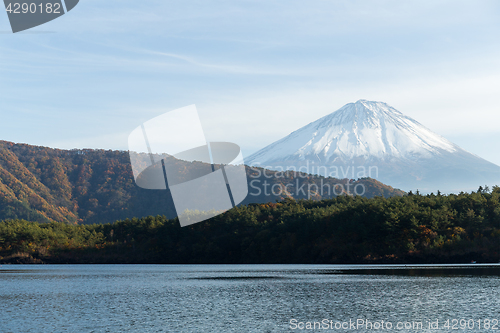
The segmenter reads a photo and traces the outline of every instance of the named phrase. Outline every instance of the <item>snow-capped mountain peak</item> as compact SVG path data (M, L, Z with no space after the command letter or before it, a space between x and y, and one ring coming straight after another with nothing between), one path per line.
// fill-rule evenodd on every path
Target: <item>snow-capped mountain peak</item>
M315 121L293 132L284 138L273 143L250 156L245 162L249 165L285 169L302 165L308 161L324 166L341 165L384 165L394 169L396 164L399 173L410 165L420 169L419 163L428 162L434 159L439 159L445 163L452 163L453 158L460 156L462 162L456 160L456 164L463 164L465 159L468 163L476 159L495 172L500 171L499 167L467 152L443 137L433 132L418 122L385 103L365 100L358 100L357 102L347 104L338 110ZM421 180L423 176L411 176ZM416 170L406 170L415 174ZM388 182L389 185L399 185Z
M412 158L416 155L428 156L443 151L454 152L458 147L441 136L434 133L416 121L385 103L364 100L360 100L355 103L350 103L336 111L305 126L253 155L248 159L248 163L263 162L273 159L293 156L302 160L309 155L315 155L321 160L327 162L338 156L349 158L374 156L383 159L395 157Z

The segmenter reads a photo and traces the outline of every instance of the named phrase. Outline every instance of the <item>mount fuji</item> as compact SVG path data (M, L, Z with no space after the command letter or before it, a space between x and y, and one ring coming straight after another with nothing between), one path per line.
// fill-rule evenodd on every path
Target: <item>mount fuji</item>
M466 151L385 103L360 100L355 103L349 103L338 110L303 127L282 139L271 144L246 159L246 164L277 170L294 170L340 178L357 178L370 177L392 186L408 191L417 189L424 193L437 192L454 192L475 190L481 185L500 185L500 167Z

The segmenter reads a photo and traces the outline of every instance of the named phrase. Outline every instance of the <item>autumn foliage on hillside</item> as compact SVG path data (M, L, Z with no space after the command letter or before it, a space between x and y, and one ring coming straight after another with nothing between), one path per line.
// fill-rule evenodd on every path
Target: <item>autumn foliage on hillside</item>
M0 141L0 220L9 219L21 219L40 222L61 222L73 224L90 223L103 223L135 217L162 215L173 219L177 214L168 191L162 190L146 190L138 187L134 182L128 152L120 151L84 149L80 150L64 150ZM375 180L367 178L358 180L326 178L295 172L280 173L256 168L246 168L249 182L253 181L249 197L241 204L273 202L287 198L319 200L336 196L332 192L328 193L317 190L322 186L334 186L339 184L364 185L363 197L404 195L402 191L396 190ZM181 165L177 168L187 174L191 170L202 167L202 163L196 162L190 163L178 161ZM264 187L275 190L266 193ZM337 194L352 195L337 190ZM289 191L279 191L280 187Z

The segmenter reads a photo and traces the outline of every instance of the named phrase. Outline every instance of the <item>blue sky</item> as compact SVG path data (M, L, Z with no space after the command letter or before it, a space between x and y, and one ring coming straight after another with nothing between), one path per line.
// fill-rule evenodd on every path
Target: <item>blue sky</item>
M0 15L0 139L61 148L86 148L127 149L127 136L139 124L162 113L196 103L208 140L213 141L229 141L239 144L246 156L299 128L358 99L384 101L469 151L498 164L500 159L496 144L500 139L500 1L411 1L367 0L334 1L320 0L176 1L82 0L75 9L58 19L23 33L11 34L6 13Z

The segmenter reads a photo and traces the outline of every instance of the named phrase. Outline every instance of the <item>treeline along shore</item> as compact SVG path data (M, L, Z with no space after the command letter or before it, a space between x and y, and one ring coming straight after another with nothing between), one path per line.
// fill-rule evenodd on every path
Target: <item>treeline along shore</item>
M374 198L343 196L320 201L287 199L275 203L243 205L209 220L182 229L176 218L170 220L163 216L126 219L109 224L73 225L58 222L40 223L16 219L0 221L0 263L162 263L166 264L301 263L321 264L338 263L439 263L500 262L500 187L495 186L492 190L480 188L477 192L445 195L436 194L424 195L410 193L402 197Z

